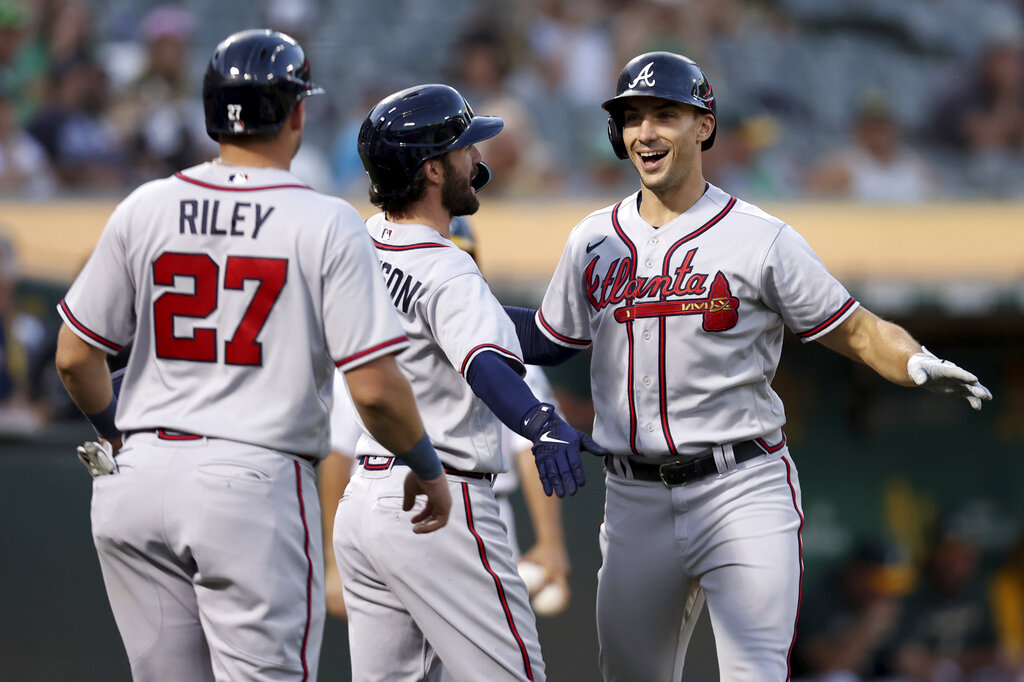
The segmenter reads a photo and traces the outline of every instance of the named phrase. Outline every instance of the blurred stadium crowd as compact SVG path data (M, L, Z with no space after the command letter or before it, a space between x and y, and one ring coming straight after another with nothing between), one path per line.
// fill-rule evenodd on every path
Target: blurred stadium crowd
M609 148L601 102L612 94L617 73L630 56L662 48L691 56L705 67L718 97L719 136L704 160L707 179L750 200L838 199L911 203L942 199L1024 199L1024 0L387 0L225 0L163 4L138 0L0 0L0 202L86 196L118 198L141 183L215 156L217 147L205 134L199 90L211 49L223 36L244 27L271 26L295 35L309 50L313 74L329 95L309 100L308 136L293 171L318 189L364 200L367 182L354 147L357 128L373 103L394 90L420 82L447 81L465 93L477 112L503 116L507 129L480 147L497 174L490 195L516 199L617 196L634 189L635 175ZM1024 680L1024 541L991 570L983 570L969 537L946 528L918 563L873 540L858 545L828 584L807 587L794 668L805 680ZM14 304L18 258L10 241L0 237L0 432L31 431L47 421L77 416L52 372L55 336L42 320L52 312Z
M494 194L527 198L617 194L633 186L633 174L608 149L600 103L612 93L617 72L633 54L662 48L686 54L701 62L718 95L720 140L705 160L709 180L753 200L831 197L864 201L913 202L941 198L1019 198L1024 196L1024 4L1019 0L525 0L510 3L496 0L283 0L159 3L142 0L0 0L0 192L21 198L120 192L216 154L203 130L199 92L205 61L220 38L241 27L267 25L292 33L308 47L315 77L330 95L311 103L310 143L297 163L297 172L319 189L363 198L366 181L354 150L355 129L373 102L391 91L418 82L443 80L461 88L477 111L503 115L508 127L483 150L498 171Z

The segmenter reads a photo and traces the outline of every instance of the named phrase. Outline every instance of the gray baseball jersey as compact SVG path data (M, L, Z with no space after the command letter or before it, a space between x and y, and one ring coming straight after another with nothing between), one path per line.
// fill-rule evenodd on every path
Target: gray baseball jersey
M526 587L519 575L491 485L492 475L508 468L500 447L503 425L475 395L463 375L480 352L493 351L520 365L521 349L512 322L490 292L472 257L427 225L389 223L381 213L366 221L380 260L381 272L411 345L397 356L400 368L410 380L427 431L445 467L454 504L447 527L436 533L415 536L410 529L411 512L401 511L406 467L396 465L390 454L365 433L356 447L361 461L338 506L333 540L349 616L349 639L354 679L408 681L428 679L486 680L545 680L536 623Z
M347 203L315 193L285 170L236 167L207 163L141 186L116 208L88 262L58 307L66 325L87 342L112 354L132 344L115 423L126 436L117 458L120 472L93 479L92 530L110 602L136 679L249 680L315 680L325 614L322 534L313 460L327 455L332 374L404 348L408 342L386 294L361 218Z
M486 351L496 352L522 367L522 353L514 326L489 289L471 256L429 227L416 224L396 226L377 213L365 223L380 258L383 278L411 345L399 355L401 369L411 383L427 431L444 465L462 470L495 473L507 470L507 462L501 451L501 422L473 392L465 379L465 372L476 355ZM390 456L389 452L365 433L357 447L359 456Z
M83 340L112 354L132 344L115 422L122 432L161 428L228 439L318 457L326 456L333 365L345 370L407 346L406 338L390 307L360 215L347 202L316 193L285 170L243 168L209 162L142 186L117 206L88 262L58 308L63 319Z
M572 349L593 345L591 377L595 414L594 438L617 454L607 461L605 517L600 536L603 561L599 573L597 609L602 672L605 680L680 679L692 628L706 601L715 631L721 678L736 682L788 679L803 573L800 532L803 524L800 484L782 432L784 409L771 384L780 356L784 326L808 342L836 329L859 305L794 230L781 221L711 185L691 208L661 227L648 224L639 214L639 193L585 218L572 232L536 319L546 337ZM668 472L650 464L687 461Z
M756 438L779 429L786 422L782 402L770 386L780 357L784 324L805 341L816 339L840 324L858 305L792 227L711 185L694 206L668 224L654 229L638 215L637 195L591 214L573 229L537 316L541 329L553 342L576 349L593 345L591 376L596 417L594 439L615 452L656 458L704 451L714 445Z

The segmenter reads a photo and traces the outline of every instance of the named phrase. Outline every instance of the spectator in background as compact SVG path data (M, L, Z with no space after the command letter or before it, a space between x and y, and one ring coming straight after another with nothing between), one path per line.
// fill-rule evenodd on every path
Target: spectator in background
M886 661L887 648L892 645L901 614L902 599L912 586L913 570L896 548L880 541L859 541L829 582L803 600L795 655L806 682L833 682L874 679L878 676L891 674Z
M476 108L503 119L505 124L502 134L475 145L494 170L494 178L488 191L507 195L533 196L558 191L563 176L543 142L536 132L536 126L527 108L522 103L524 98L511 93L508 78L512 68L510 46L498 30L489 26L472 28L461 37L455 51L456 77L457 87Z
M354 200L365 201L369 184L368 179L357 149L357 142L359 130L368 113L374 105L399 87L396 83L393 88L382 84L376 84L361 93L358 103L348 112L337 127L338 131L330 147L329 160L331 180L337 192Z
M1024 21L1007 15L1002 22L992 24L981 56L970 72L956 80L957 87L944 95L934 108L932 134L936 142L968 155L967 179L972 189L986 195L1024 197Z
M1004 561L995 574L989 585L989 603L994 617L1001 658L1009 673L1017 680L1024 679L1024 534L1017 541Z
M29 20L28 10L19 2L11 0L0 0L0 91L6 90L10 93L16 93L25 86L19 64L19 57Z
M769 114L758 114L739 119L723 115L720 125L721 130L712 149L708 150L703 156L705 176L711 183L723 188L733 194L753 197L762 200L792 198L800 192L797 170L788 157L777 153L782 132L779 120Z
M965 533L951 526L943 527L929 549L923 572L924 581L906 599L893 661L897 672L913 682L955 682L979 679L993 674L997 658L996 639L993 622L984 590L984 582L979 572L979 550Z
M34 432L43 424L47 415L45 405L33 403L31 398L32 390L29 380L35 366L42 360L52 364L52 355L44 356L49 340L41 320L20 310L15 295L19 274L16 249L13 240L0 228L0 434L22 434Z
M615 49L614 64L623 64L635 55L653 51L666 51L687 54L707 68L712 67L713 61L708 45L712 17L728 11L734 6L733 0L714 0L710 2L663 0L640 0L622 3L612 24ZM616 74L614 66L606 76L614 78ZM715 10L716 1L727 9Z
M938 179L928 162L911 148L903 138L902 132L881 95L869 94L863 98L855 119L851 143L827 157L810 170L805 181L805 189L810 196L850 199L863 202L890 203L923 202L934 198L938 193Z
M189 40L195 22L191 13L179 6L161 5L147 13L139 25L139 33L146 49L146 64L141 74L128 88L113 108L111 118L118 129L133 173L132 184L167 175L200 162L204 157L216 155L216 148L212 141L204 145L206 133L195 124L203 119L198 89L189 80Z
M317 3L312 0L267 0L263 8L264 25L289 35L309 50L317 44L314 38L320 25L320 11ZM321 192L336 193L339 188L333 178L330 155L326 144L317 144L320 138L315 137L302 145L292 161L291 172L305 183ZM333 105L333 97L313 97L307 102L306 129L314 136L318 130L335 129L339 117ZM350 140L351 151L362 174L362 168L355 151L356 139L354 135ZM373 103L360 112L360 123ZM359 194L360 198L365 197L365 185ZM382 97L393 90L381 94Z
M46 152L37 141L18 126L16 118L16 109L13 94L0 84L0 195L14 195L20 198L40 199L52 196L55 188L55 179L49 164Z
M28 131L44 146L62 187L78 190L93 190L112 189L120 186L123 180L123 158L119 142L113 127L106 118L107 94L105 74L95 63L86 58L75 56L56 66L51 76L53 99L29 122Z
M577 192L588 187L588 174L604 170L608 164L600 165L600 156L592 160L591 153L595 148L607 157L607 144L604 138L605 114L597 105L608 97L608 75L617 67L603 3L568 0L542 0L524 20L523 38L528 51L525 67L513 75L514 87L531 114L535 133L542 141L548 154L561 170L568 190ZM616 163L612 168L618 171L620 164Z
M23 124L32 119L36 113L57 95L52 86L52 74L60 65L69 63L73 60L91 59L94 39L92 17L88 0L35 0L31 37L19 52L17 65L24 90L23 100L19 105L19 119Z

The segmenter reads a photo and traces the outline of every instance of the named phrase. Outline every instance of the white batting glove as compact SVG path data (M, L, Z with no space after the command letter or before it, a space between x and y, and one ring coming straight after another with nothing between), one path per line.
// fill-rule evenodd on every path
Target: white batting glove
M915 383L939 394L955 394L964 397L974 410L981 410L983 400L992 400L992 393L979 382L976 376L949 361L940 359L922 346L922 351L911 356L907 366L908 374Z
M107 442L86 442L76 448L77 456L93 477L117 473L118 468L114 458L111 444Z

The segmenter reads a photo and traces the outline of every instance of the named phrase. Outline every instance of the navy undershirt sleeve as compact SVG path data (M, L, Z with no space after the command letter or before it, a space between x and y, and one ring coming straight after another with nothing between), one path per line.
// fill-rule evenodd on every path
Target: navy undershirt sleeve
M525 416L540 404L529 387L505 358L492 351L485 351L474 357L465 375L467 380L473 391L504 424L517 433L523 435Z
M513 322L524 354L524 361L528 364L548 366L560 364L576 354L578 350L565 347L555 343L546 337L540 330L535 322L536 309L505 305L504 309Z

